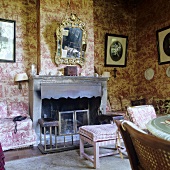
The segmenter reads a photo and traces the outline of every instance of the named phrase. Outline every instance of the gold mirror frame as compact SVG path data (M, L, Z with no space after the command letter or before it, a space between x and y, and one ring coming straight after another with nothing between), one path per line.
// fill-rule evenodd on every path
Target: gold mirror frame
M56 30L57 42L57 49L55 58L55 62L57 65L64 64L70 65L74 65L79 64L77 65L83 66L85 61L85 54L86 48L87 34L85 28L85 23L82 22L76 15L77 14L71 14L70 18L64 19L60 25ZM67 28L78 28L82 30L82 35L81 46L80 51L77 51L80 53L78 57L73 56L69 57L63 57L63 53L64 49L62 49L63 42L64 30L65 32ZM66 51L68 52L67 49Z

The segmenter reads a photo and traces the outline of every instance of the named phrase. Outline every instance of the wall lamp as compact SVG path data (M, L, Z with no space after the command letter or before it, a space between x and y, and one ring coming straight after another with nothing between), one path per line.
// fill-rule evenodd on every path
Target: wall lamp
M110 72L103 72L102 77L108 77L109 80L110 77Z
M110 72L103 72L102 77L110 77Z
M24 81L28 80L28 77L26 73L19 73L21 74L17 74L14 79L14 81L19 83L18 86L18 87L21 91L22 87L21 82Z

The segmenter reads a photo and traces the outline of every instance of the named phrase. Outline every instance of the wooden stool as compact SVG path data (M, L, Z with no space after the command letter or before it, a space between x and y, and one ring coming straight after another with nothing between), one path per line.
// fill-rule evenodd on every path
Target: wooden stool
M101 125L92 125L82 126L79 128L80 140L80 157L82 158L84 157L91 161L94 165L94 168L99 168L100 166L99 161L99 157L110 155L118 154L119 152L120 151L116 149L116 151L108 153L103 154L99 154L99 147L102 146L110 145L111 144L116 145L117 136L118 130L116 124L105 124ZM84 143L86 142L90 144L94 147L94 155L92 156L89 155L84 152Z
M38 123L40 124L40 144L38 146L40 150L44 153L47 153L49 151L56 150L57 148L57 133L58 121L56 121L50 118L43 118L45 119L41 118L43 119L38 119ZM46 141L47 128L49 128L50 140L50 145L47 144ZM54 127L55 133L54 131L55 139L55 144L53 144L52 137L52 127ZM42 128L44 131L44 146L42 143Z

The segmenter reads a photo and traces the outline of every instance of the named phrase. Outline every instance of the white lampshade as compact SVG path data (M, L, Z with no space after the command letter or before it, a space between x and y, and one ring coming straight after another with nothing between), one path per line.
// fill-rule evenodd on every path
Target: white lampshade
M102 77L110 77L110 72L103 72Z
M16 82L20 81L23 81L28 80L28 77L26 73L19 73L21 74L17 74L14 79L14 81L18 81Z

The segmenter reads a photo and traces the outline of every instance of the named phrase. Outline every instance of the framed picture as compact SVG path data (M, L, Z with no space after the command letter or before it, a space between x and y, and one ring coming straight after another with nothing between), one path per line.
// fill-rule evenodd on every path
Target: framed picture
M127 52L128 38L127 36L121 35L110 34L106 33L105 40L105 66L121 67L125 67L127 62Z
M16 42L15 37L15 24L16 24L14 20L10 20L2 19L0 17L0 62L15 62L15 40Z
M169 26L167 27L166 27L156 31L157 42L158 56L158 64L165 64L170 63L170 26Z

